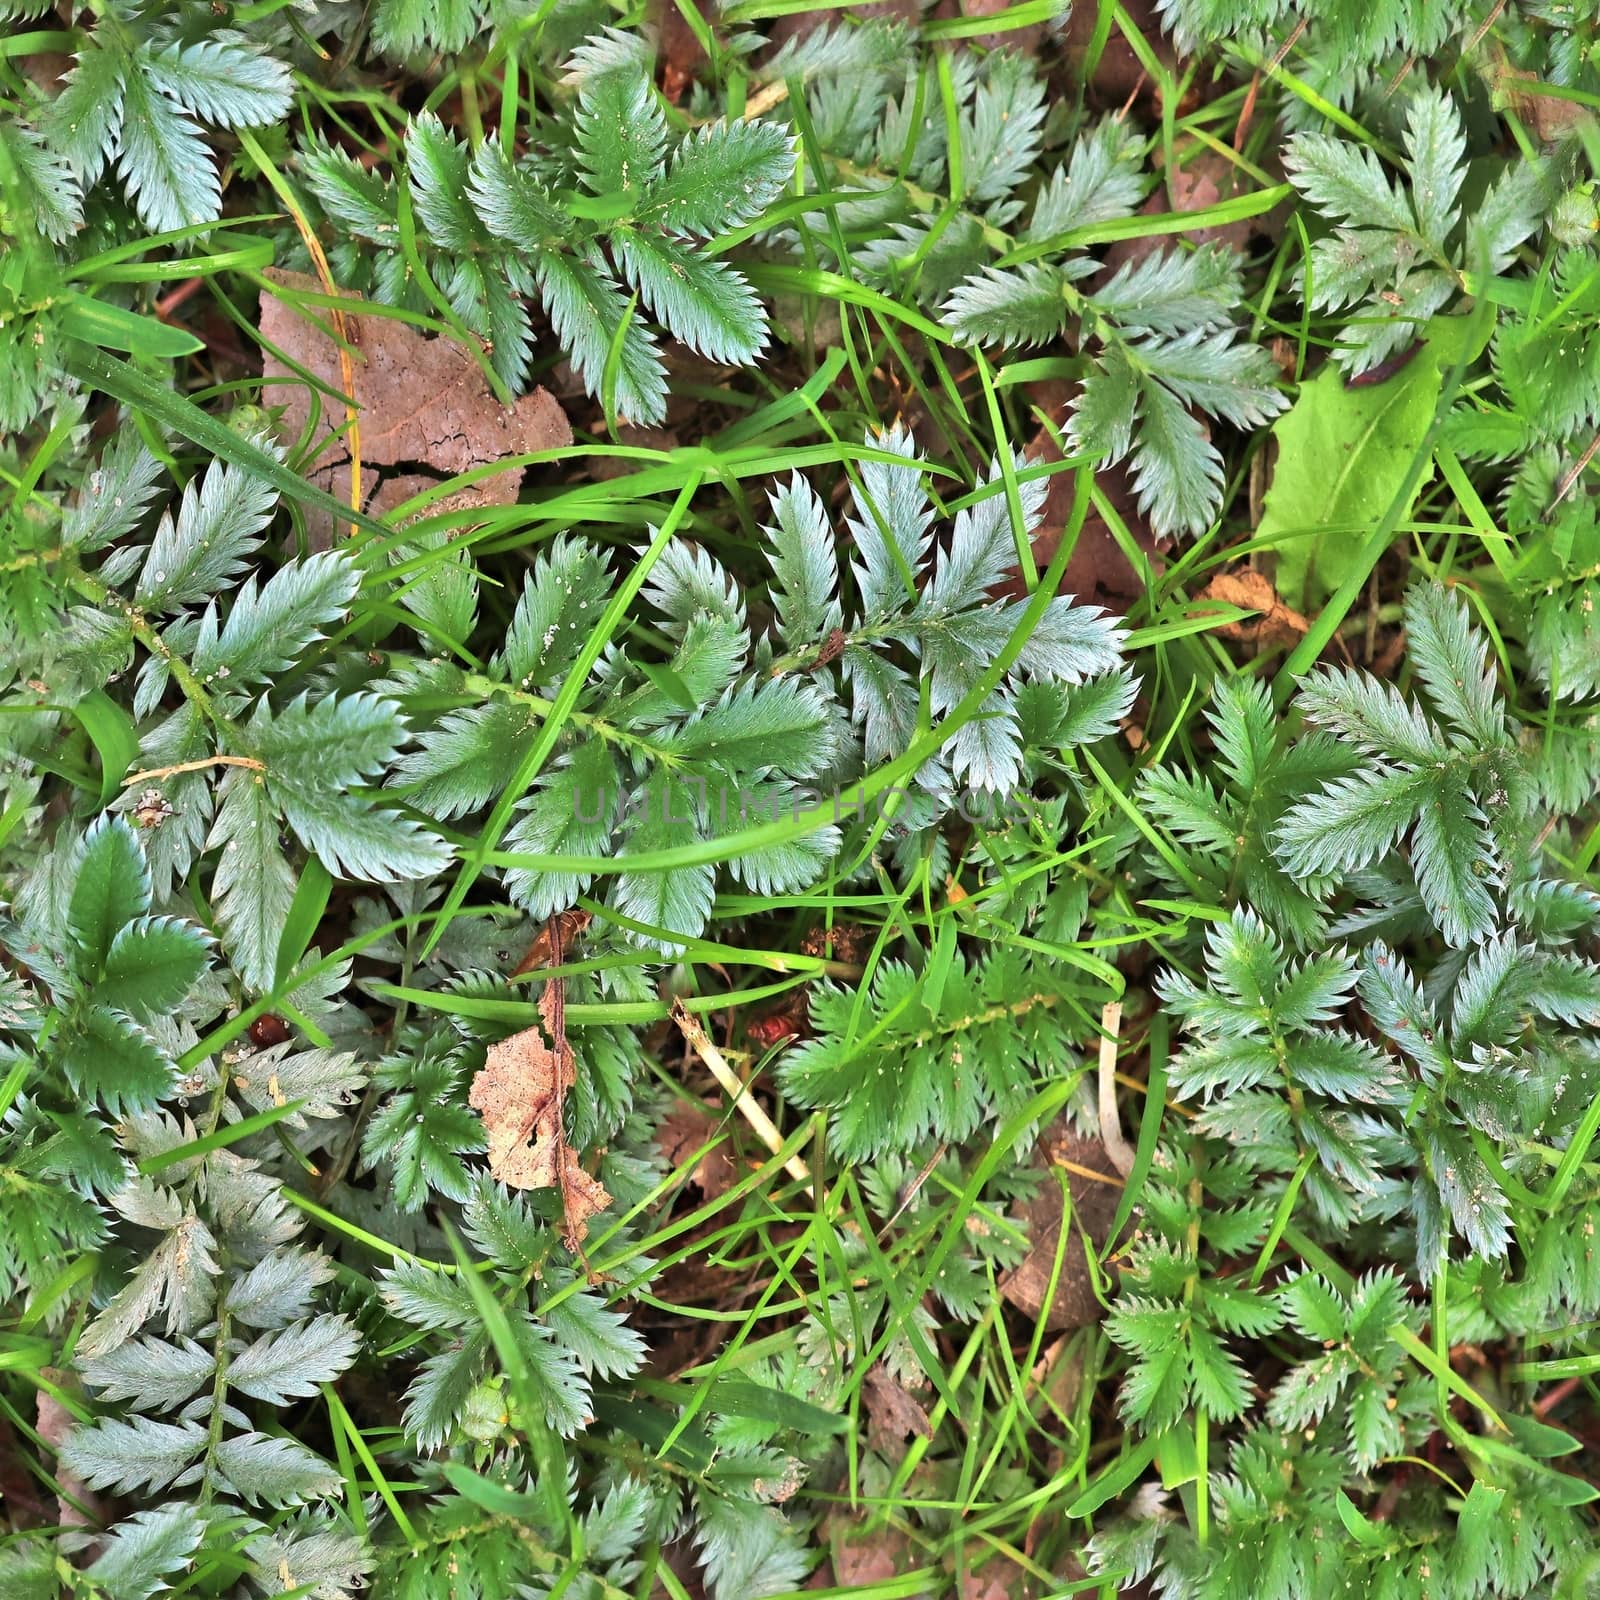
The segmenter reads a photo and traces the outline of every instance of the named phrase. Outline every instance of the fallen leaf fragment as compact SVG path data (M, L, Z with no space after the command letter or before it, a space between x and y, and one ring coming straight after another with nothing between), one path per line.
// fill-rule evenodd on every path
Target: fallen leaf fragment
M469 1091L469 1105L481 1116L488 1144L489 1173L515 1189L557 1189L563 1200L566 1242L575 1252L587 1234L588 1219L605 1209L612 1199L600 1182L582 1169L577 1153L565 1137L564 1112L566 1097L575 1080L575 1062L561 1023L561 987L548 982L538 1006L545 1027L534 1025L490 1047L484 1067L475 1076Z
M881 1362L867 1373L862 1392L868 1415L870 1435L881 1453L892 1456L905 1440L913 1436L931 1440L933 1429L926 1410Z
M1121 1179L1100 1141L1081 1138L1058 1124L1041 1144L1046 1163L1068 1171L1071 1214L1066 1225L1072 1230L1063 1251L1060 1274L1046 1311L1047 1296L1063 1222L1062 1194L1052 1174L1023 1209L1031 1246L1023 1260L999 1281L1004 1299L1032 1318L1045 1312L1045 1327L1053 1333L1084 1326L1102 1316L1081 1238L1085 1232L1096 1249L1103 1245L1121 1195Z
M1260 572L1246 569L1234 574L1221 573L1215 576L1202 593L1202 597L1260 613L1255 616L1221 624L1216 631L1223 639L1250 645L1259 653L1292 647L1308 632L1309 621L1283 601L1270 581Z
M1177 160L1163 170L1163 178L1141 207L1139 215L1150 216L1204 211L1247 191L1239 168L1222 153L1199 145L1197 141L1180 141L1174 151ZM1216 243L1236 252L1246 250L1254 236L1270 236L1285 224L1287 207L1232 222L1195 227L1179 236L1197 248ZM1107 280L1121 267L1176 248L1171 237L1152 233L1114 242L1104 251L1102 275Z
M663 94L674 105L680 104L706 58L700 39L675 0L652 0L649 10L659 41L661 61L661 86ZM702 9L695 4L696 13Z
M513 970L513 977L561 963L563 950L581 937L592 921L592 913L576 908L571 908L548 920L532 944Z
M57 1461L54 1472L55 1480L61 1492L58 1498L58 1522L68 1528L92 1528L105 1521L104 1502L90 1487ZM39 1436L52 1451L58 1453L78 1423L71 1410L46 1389L40 1389L37 1396L36 1423ZM56 1385L71 1386L74 1381L68 1372L45 1366L40 1374Z
M721 1125L709 1108L699 1101L684 1099L676 1102L658 1128L656 1140L663 1157L674 1169L703 1147L711 1146L695 1165L689 1179L706 1199L714 1200L726 1193L737 1180L737 1169L725 1142L715 1142Z
M1098 510L1090 507L1059 584L1059 593L1073 596L1082 603L1100 605L1122 617L1145 593L1145 583ZM1161 571L1160 541L1138 509L1135 490L1125 462L1098 470L1095 482L1154 571ZM1041 519L1031 541L1035 565L1042 574L1054 556L1073 509L1076 475L1069 472L1051 476ZM1080 391L1077 386L1050 382L1034 386L1029 396L1059 431L1063 428ZM1064 459L1049 428L1040 427L1025 451L1029 463L1056 462ZM1007 598L1026 599L1027 591L1014 567L997 593Z
M344 316L354 350L354 398L359 408L363 503L377 517L445 479L520 453L566 447L572 443L571 427L559 404L544 388L534 389L509 409L500 406L473 357L450 337L431 337L394 318L350 313ZM277 295L263 293L259 312L263 342L277 347L335 393L344 393L339 347L320 326ZM348 491L349 451L342 437L334 438L347 422L343 409L325 394L317 395L319 416L311 437L311 481L343 499ZM305 436L312 414L313 390L269 349L263 354L264 405L284 408L279 432L291 444ZM460 489L430 507L430 512L514 503L524 470L513 466ZM265 276L294 293L321 294L316 278L271 268ZM326 543L333 534L333 518L309 513L312 537Z
M998 1557L989 1561L978 1571L974 1572L969 1566L965 1567L964 1580L959 1586L960 1600L1013 1600L1030 1592L1027 1582L1027 1574L1010 1562ZM981 1551L973 1551L973 1556L981 1556Z
M1161 26L1156 0L1130 0L1123 8L1127 28L1112 28L1109 35L1097 40L1097 7L1082 4L1067 11L1062 38L1069 77L1074 84L1082 83L1089 103L1096 108L1124 113L1132 106L1160 114L1159 82L1152 78L1129 39L1141 37L1163 66L1177 66L1177 51ZM1093 77L1084 82L1084 70L1095 59Z
M1525 123L1531 122L1543 143L1555 143L1592 114L1582 103L1545 93L1536 73L1503 62L1491 80L1495 102L1510 109Z
M867 1526L865 1515L850 1516L840 1512L826 1519L820 1532L829 1548L836 1585L841 1588L858 1589L885 1583L916 1566L917 1562L906 1535L892 1525Z

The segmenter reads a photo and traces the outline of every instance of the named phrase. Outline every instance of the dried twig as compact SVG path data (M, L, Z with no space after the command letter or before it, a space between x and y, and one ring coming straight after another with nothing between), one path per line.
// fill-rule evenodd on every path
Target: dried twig
M784 1142L779 1131L742 1082L700 1024L687 1010L679 998L673 1001L672 1017L682 1035L726 1093L757 1136L773 1154L779 1153ZM785 1160L786 1170L805 1186L814 1200L817 1194L809 1167L796 1152Z
M1106 1003L1102 1013L1098 1066L1099 1116L1101 1137L1107 1156L1125 1179L1131 1173L1135 1157L1133 1148L1125 1141L1121 1130L1115 1094L1115 1072L1122 1007L1120 1000Z
M265 770L265 764L257 758L235 755L219 754L208 757L152 769L145 769L129 775L122 780L122 787L126 788L142 783L161 781L180 774L203 770L216 766L231 766L259 772Z
M1571 491L1584 471L1600 450L1600 432L1597 432L1578 460L1566 471L1558 482L1551 500L1549 509L1552 514Z

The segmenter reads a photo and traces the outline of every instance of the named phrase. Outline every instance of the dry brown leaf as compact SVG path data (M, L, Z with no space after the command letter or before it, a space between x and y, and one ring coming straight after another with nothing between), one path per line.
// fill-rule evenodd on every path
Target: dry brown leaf
M1071 1415L1081 1391L1084 1365L1082 1343L1066 1335L1053 1341L1043 1352L1030 1375L1033 1384L1060 1415Z
M355 398L359 408L363 503L368 512L378 517L441 480L519 453L565 447L573 442L570 425L558 402L543 388L533 390L508 410L500 405L471 355L451 338L429 336L388 316L346 314L354 352ZM261 335L337 393L343 393L339 346L316 324L276 295L261 294ZM350 455L343 439L331 436L347 422L342 408L323 393L312 448L312 481L342 500L348 500ZM281 435L292 443L306 434L314 392L268 350L262 364L267 406L284 406ZM515 503L524 471L514 466L443 498L429 512ZM296 292L321 293L320 284L308 275L269 268L270 280ZM326 544L333 534L333 518L307 512L312 540Z
M867 1529L864 1517L838 1513L824 1521L822 1532L829 1547L837 1586L851 1589L864 1588L883 1583L915 1567L917 1562L907 1537L891 1524Z
M1084 85L1089 103L1098 110L1121 111L1132 105L1145 113L1160 111L1158 82L1152 79L1122 28L1115 27L1102 39L1092 80ZM1081 82L1097 29L1098 7L1080 4L1068 11L1062 39L1069 74L1074 83ZM1149 44L1157 60L1169 67L1177 66L1177 53L1169 37L1162 31L1156 0L1127 0L1122 10L1133 30Z
M1243 175L1237 166L1221 153L1193 142L1180 142L1175 151L1176 159L1140 209L1140 215L1152 216L1203 211L1236 196L1243 188ZM1178 236L1198 247L1218 243L1232 250L1245 250L1255 236L1271 236L1282 228L1288 209L1286 204L1265 214L1227 223L1196 227ZM1122 267L1174 248L1170 236L1150 234L1111 243L1104 253L1099 281L1106 281Z
M692 84L706 58L700 39L676 0L651 0L648 10L658 38L662 92L672 104L678 105ZM697 12L702 9L693 0L689 0Z
M1060 581L1059 592L1123 615L1145 594L1145 584L1100 512L1091 505ZM1095 474L1097 486L1155 572L1162 570L1161 543L1138 508L1134 487L1125 463L1102 468ZM1037 571L1043 573L1056 552L1072 510L1076 474L1063 471L1050 477L1041 519L1031 541ZM1045 383L1030 390L1030 399L1062 429L1079 391L1076 385ZM1049 429L1040 427L1025 451L1029 463L1061 461L1062 456ZM1026 592L1014 568L1002 592L1009 598L1026 598Z
M1097 1249L1103 1245L1121 1197L1121 1181L1099 1140L1083 1139L1058 1123L1042 1145L1047 1164L1067 1168L1071 1203L1070 1234L1064 1249L1060 1274L1045 1317L1046 1329L1057 1332L1087 1325L1102 1316L1081 1239L1085 1232ZM1060 1190L1052 1173L1023 1210L1030 1241L1029 1254L1000 1280L1003 1297L1027 1315L1037 1318L1045 1306L1063 1221Z
M1026 56L1035 56L1054 28L1054 21L1021 27L1003 28L997 32L972 35L968 41L970 46L986 50L1004 49ZM1012 0L939 0L932 15L941 20L958 18L980 19L1006 12Z
M58 1522L55 1498L47 1496L40 1481L30 1470L21 1440L8 1418L0 1413L0 1502L12 1530L47 1526ZM41 1391L40 1400L46 1398Z
M64 1528L92 1528L106 1520L104 1513L105 1502L85 1483L62 1466L58 1460L55 1469L55 1480L62 1492L57 1498L59 1522ZM37 1395L36 1425L39 1436L52 1451L58 1453L77 1424L77 1417L49 1391L40 1388ZM75 1381L69 1373L52 1367L43 1367L40 1374L59 1386L71 1387Z
M1577 102L1540 92L1538 74L1502 62L1493 83L1497 99L1505 104L1525 123L1531 122L1542 142L1555 143L1592 114L1587 107Z
M677 1100L658 1128L656 1139L663 1158L674 1168L715 1139L721 1126L718 1120L700 1101ZM737 1169L724 1141L716 1144L697 1162L689 1178L707 1200L719 1199L737 1181Z
M926 1411L916 1398L897 1381L882 1363L871 1368L864 1381L862 1392L868 1415L870 1436L875 1448L887 1456L899 1454L904 1441L913 1436L929 1439L933 1437L933 1429Z
M977 1572L967 1567L958 1589L960 1600L1020 1600L1031 1592L1027 1572L1001 1557L987 1561ZM968 1546L972 1557L980 1557L983 1550Z
M592 914L579 908L570 908L547 921L534 941L512 972L514 977L547 967L561 965L563 951L582 936L592 921Z
M1308 632L1309 624L1306 618L1285 604L1265 575L1248 568L1233 574L1217 573L1202 593L1202 597L1254 611L1260 614L1220 625L1216 631L1223 638L1253 646L1256 654L1292 647Z
M620 445L639 449L669 452L680 447L681 441L678 434L669 428L636 424L624 421L618 424L615 441ZM585 460L584 466L592 479L603 482L619 480L643 469L650 464L646 458L597 454ZM669 4L668 11L677 16L675 5Z
M575 1080L575 1064L562 1021L562 991L559 982L548 982L538 1005L544 1028L534 1025L489 1048L484 1068L476 1074L469 1091L469 1103L484 1122L490 1174L515 1189L556 1189L563 1199L566 1242L575 1252L587 1233L588 1219L603 1210L612 1199L599 1181L581 1169L577 1151L566 1140L564 1122L565 1099Z

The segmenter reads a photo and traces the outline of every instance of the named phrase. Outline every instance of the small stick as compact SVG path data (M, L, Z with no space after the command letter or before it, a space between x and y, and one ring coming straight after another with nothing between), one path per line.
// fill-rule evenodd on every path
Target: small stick
M1504 9L1507 0L1496 0L1490 11L1463 46L1462 54L1470 53L1481 41L1498 20Z
M941 1142L916 1175L900 1194L895 1211L876 1236L881 1240L910 1206L948 1150L948 1143Z
M753 120L788 98L788 82L780 80L766 85L748 99L743 115L746 120Z
M1100 1041L1098 1065L1099 1115L1102 1142L1108 1158L1125 1179L1130 1173L1135 1161L1135 1152L1122 1135L1115 1095L1115 1072L1122 1008L1121 1001L1111 1001L1103 1008L1101 1020L1102 1035Z
M1053 1161L1054 1165L1074 1176L1119 1189L1126 1187L1122 1177L1115 1177L1068 1160L1058 1158Z
M173 311L179 308L202 288L207 280L202 277L193 277L186 280L177 287L158 299L154 308L158 319L165 321L169 319Z
M673 1019L687 1043L691 1046L762 1142L774 1155L781 1149L784 1141L777 1128L755 1100L700 1024L683 1006L681 999L674 999L672 1011ZM809 1167L796 1152L787 1158L785 1165L787 1171L805 1186L815 1201L816 1195Z
M1241 153L1253 116L1262 75L1257 70L1252 76L1236 127L1232 147L1236 153Z
M1600 449L1600 433L1597 433L1577 461L1563 476L1557 485L1549 508L1552 513L1566 497Z
M265 764L257 758L233 755L221 754L209 757L153 769L148 769L131 774L122 780L122 787L127 788L140 783L163 780L181 774L203 770L215 766L232 766L254 771L265 771Z
M1535 1402L1533 1409L1536 1417L1543 1419L1581 1386L1582 1378L1574 1376L1563 1380L1557 1384L1546 1394Z

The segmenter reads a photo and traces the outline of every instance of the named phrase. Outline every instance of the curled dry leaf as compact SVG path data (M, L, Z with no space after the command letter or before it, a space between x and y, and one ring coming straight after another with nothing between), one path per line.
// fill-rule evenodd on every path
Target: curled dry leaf
M1246 568L1235 574L1216 574L1203 592L1203 597L1257 612L1258 615L1221 624L1216 630L1222 638L1252 646L1256 654L1293 647L1308 632L1309 624L1305 617L1284 603L1270 581L1261 573Z
M547 921L531 945L512 972L513 977L560 964L563 950L582 936L592 921L592 914L578 908L570 908Z
M558 982L547 983L538 1007L545 1027L532 1026L491 1047L469 1090L469 1103L482 1119L488 1146L489 1173L513 1189L557 1189L563 1201L567 1243L575 1252L587 1233L588 1220L608 1206L611 1198L600 1182L582 1169L577 1152L566 1139L564 1121L565 1099L575 1080L575 1064L562 1021L562 991Z
M378 517L444 479L520 453L566 447L573 441L570 425L558 402L543 388L535 389L509 409L502 407L470 354L451 338L430 337L391 317L349 314L344 318L352 340L364 508ZM343 392L339 347L320 325L278 296L262 293L260 322L263 342L280 349L335 394ZM311 480L342 500L348 498L350 455L343 433L347 418L341 405L321 394L317 424L311 436ZM292 444L306 435L314 396L302 378L267 350L262 361L267 406L284 406L280 434ZM514 503L524 470L513 466L459 490L431 507L434 512ZM307 275L271 268L268 279L293 292L321 294L319 282ZM333 532L332 516L324 516L309 528L314 539L326 544Z

